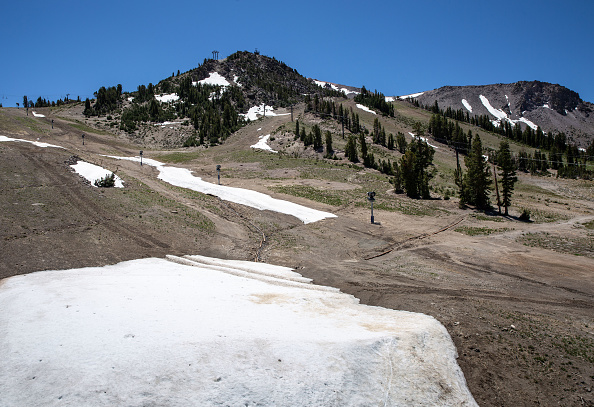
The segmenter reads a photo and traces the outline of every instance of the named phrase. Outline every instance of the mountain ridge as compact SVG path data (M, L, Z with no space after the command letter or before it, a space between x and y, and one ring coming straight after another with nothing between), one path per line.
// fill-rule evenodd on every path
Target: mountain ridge
M482 85L456 86L446 86L421 93L412 98L422 105L431 107L436 101L440 109L461 110L471 116L478 115L489 115L498 126L501 120L507 120L514 124L518 123L522 126L540 127L545 133L562 132L567 134L569 138L581 146L586 146L594 134L594 104L582 100L577 92L571 90L561 85L538 81L519 81L514 83Z

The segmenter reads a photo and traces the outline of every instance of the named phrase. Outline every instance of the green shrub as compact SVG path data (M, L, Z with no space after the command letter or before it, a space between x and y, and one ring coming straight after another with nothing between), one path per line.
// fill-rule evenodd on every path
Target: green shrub
M519 218L519 220L527 222L530 221L530 215L531 213L529 209L525 208L523 208L522 212Z
M94 185L98 187L102 187L106 188L115 186L115 174L111 173L99 179L95 180Z

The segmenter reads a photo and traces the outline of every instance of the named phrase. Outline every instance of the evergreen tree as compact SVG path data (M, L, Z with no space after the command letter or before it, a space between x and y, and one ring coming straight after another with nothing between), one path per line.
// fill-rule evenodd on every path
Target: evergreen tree
M332 140L332 136L329 130L325 132L326 153L326 157L331 158L331 157L333 153Z
M407 143L404 135L402 132L398 132L396 138L396 142L398 151L402 154L404 154L406 150L407 146Z
M514 185L517 180L514 164L512 160L509 144L507 141L502 141L497 155L498 164L501 171L499 174L501 178L501 184L502 204L505 209L505 215L508 216L508 208L511 204L511 197L513 193Z
M470 204L474 205L480 209L488 209L490 206L490 200L489 196L491 185L491 181L490 170L486 161L483 156L482 145L480 137L478 135L474 138L469 155L465 157L465 163L467 171L464 177L465 201Z
M322 135L320 127L316 124L313 128L313 147L315 151L319 151L323 146L322 141Z
M354 135L350 135L347 142L345 149L345 156L352 162L358 162L357 147L356 139Z
M299 122L300 121L296 120L295 138L295 139L299 137L300 133L299 132Z
M360 133L359 136L359 142L361 146L361 155L364 160L367 155L368 149L365 139L365 135L362 133Z

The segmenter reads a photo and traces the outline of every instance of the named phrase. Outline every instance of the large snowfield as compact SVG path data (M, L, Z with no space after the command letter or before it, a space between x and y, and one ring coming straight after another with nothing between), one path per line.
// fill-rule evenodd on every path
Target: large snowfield
M214 184L204 181L199 177L194 176L190 170L166 165L156 160L144 158L142 163L156 167L159 171L158 178L173 185L216 196L224 200L229 201L247 206L260 210L268 210L290 215L297 217L304 223L309 223L332 217L337 217L333 214L313 209L287 201L276 199L268 195L258 192L245 189ZM140 162L140 157L127 157L109 156L110 158Z
M0 345L3 351L0 366L1 406L370 406L476 406L456 361L456 350L445 328L433 318L426 315L360 305L355 298L328 287L316 286L289 269L265 264L189 256L184 258L134 260L110 266L56 271L45 271L4 279L0 286Z

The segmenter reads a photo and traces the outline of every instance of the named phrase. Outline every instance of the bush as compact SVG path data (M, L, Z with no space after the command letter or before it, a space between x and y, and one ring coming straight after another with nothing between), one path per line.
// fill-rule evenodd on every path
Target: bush
M115 186L115 174L111 173L99 179L95 180L94 185L98 187L102 187L106 188Z
M521 215L519 216L519 220L527 222L530 221L530 210L526 208L523 208Z

